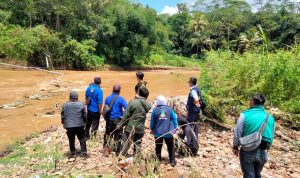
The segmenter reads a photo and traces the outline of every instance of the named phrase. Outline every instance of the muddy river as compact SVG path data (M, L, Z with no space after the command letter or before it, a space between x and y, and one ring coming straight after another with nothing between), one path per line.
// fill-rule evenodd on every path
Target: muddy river
M0 151L3 151L10 144L21 138L47 129L60 124L60 108L63 102L67 101L68 97L68 92L73 89L79 92L79 99L83 100L84 92L89 83L93 81L94 76L99 76L103 79L101 85L105 97L111 94L113 84L119 84L122 86L121 95L128 101L134 97L134 88L136 81L135 72L117 71L95 71L91 72L83 71L59 71L64 75L55 75L40 71L29 71L7 70L0 69ZM144 79L148 82L147 86L150 92L149 101L161 94L167 96L187 95L189 88L187 82L189 77L199 75L199 71L146 71Z

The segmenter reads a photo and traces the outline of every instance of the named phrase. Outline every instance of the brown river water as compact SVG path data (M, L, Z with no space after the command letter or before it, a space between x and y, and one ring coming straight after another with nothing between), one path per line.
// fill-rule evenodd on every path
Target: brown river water
M17 140L38 132L48 129L52 126L60 125L60 108L63 103L68 100L68 94L70 90L74 89L79 92L79 100L84 100L84 92L88 84L92 82L95 76L100 76L102 79L101 87L104 93L104 98L111 94L113 84L121 84L121 95L128 101L134 97L134 88L136 81L135 71L59 71L62 75L55 75L40 71L29 71L7 70L0 69L0 106L14 103L18 100L21 103L15 108L0 108L0 151L4 151L8 145L13 143ZM148 82L147 87L150 92L148 100L151 101L161 94L168 97L182 95L187 95L189 88L187 81L190 76L199 77L199 71L184 71L178 70L172 71L168 70L160 71L146 71L144 79ZM100 122L103 122L102 117Z

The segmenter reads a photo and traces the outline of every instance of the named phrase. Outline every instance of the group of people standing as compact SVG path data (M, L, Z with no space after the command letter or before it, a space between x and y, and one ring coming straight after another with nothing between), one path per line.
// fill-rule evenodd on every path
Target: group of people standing
M73 91L70 92L69 101L63 104L61 115L62 123L66 129L69 140L70 152L72 156L76 153L75 146L75 135L79 139L82 157L87 155L86 141L92 137L96 137L99 126L100 117L102 114L106 122L102 153L107 156L113 151L118 155L126 157L130 147L134 143L134 156L140 156L142 139L145 132L145 126L146 116L152 107L147 100L149 93L147 86L147 82L143 80L144 76L143 72L136 72L137 82L138 82L134 89L135 93L135 97L127 103L125 99L120 95L121 91L121 86L117 84L113 86L112 94L103 101L103 92L101 88L101 77L95 77L93 83L86 89L85 98L85 102L79 102L77 92ZM155 139L155 151L158 160L161 160L161 154L163 142L166 143L169 156L169 162L171 166L176 166L175 153L176 147L180 154L186 155L186 153L192 156L197 155L199 148L199 119L201 111L205 106L200 90L197 86L197 78L191 77L188 82L190 89L186 106L187 112L187 116L185 116L169 104L164 96L161 95L157 97L155 105L151 114L150 125L150 129ZM265 130L262 133L262 143L257 149L251 152L245 152L240 146L239 139L244 136L248 135L260 130L260 126L265 120L264 118L267 113L263 107L265 100L263 95L255 95L251 100L249 109L242 113L238 120L234 135L233 151L237 156L237 150L240 150L240 161L244 177L260 177L260 172L266 160L266 150L271 146L274 135L274 118L268 114L268 118ZM178 144L178 139L182 140L184 148ZM177 139L173 138L178 135Z

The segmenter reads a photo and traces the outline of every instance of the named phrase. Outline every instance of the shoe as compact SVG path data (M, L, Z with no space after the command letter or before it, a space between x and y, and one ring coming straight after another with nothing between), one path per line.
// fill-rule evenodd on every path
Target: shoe
M88 156L87 152L82 152L81 155L81 157L85 158L89 157Z
M110 151L108 147L104 147L102 151L103 155L106 157L108 157L110 153Z
M170 162L170 166L175 167L176 165L176 161L175 160Z

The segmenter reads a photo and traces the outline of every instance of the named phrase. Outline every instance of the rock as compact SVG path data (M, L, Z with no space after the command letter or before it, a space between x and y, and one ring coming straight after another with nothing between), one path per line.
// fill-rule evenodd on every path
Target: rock
M68 162L73 162L77 159L74 158L70 158L69 160L68 158Z
M46 144L48 144L51 140L53 138L49 137L43 142Z
M300 178L300 174L294 173L289 176L292 178Z
M288 152L291 150L287 147L283 146L280 148L282 151Z
M202 152L202 157L204 158L208 158L208 153L205 151Z

